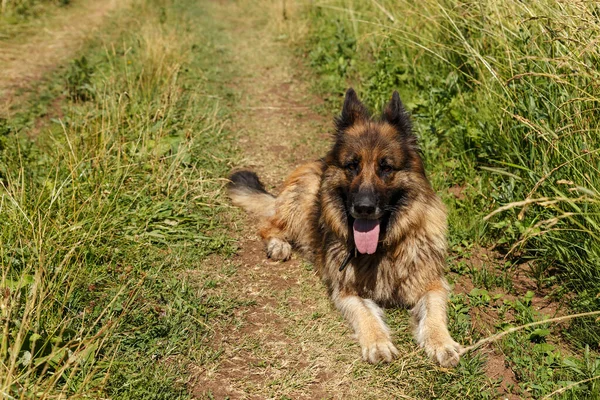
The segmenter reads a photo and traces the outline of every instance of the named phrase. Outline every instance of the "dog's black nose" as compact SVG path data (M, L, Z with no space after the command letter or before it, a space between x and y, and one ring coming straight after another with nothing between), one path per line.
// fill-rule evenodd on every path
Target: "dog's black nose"
M354 203L354 212L357 217L367 218L372 217L376 214L377 206L375 196L371 195L364 195L357 198Z
M359 215L365 217L372 216L375 212L375 206L373 205L355 205L355 212Z

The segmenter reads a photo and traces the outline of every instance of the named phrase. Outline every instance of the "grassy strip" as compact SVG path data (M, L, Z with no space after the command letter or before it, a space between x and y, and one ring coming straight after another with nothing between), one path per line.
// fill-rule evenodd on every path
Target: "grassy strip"
M229 255L236 249L219 221L223 205L220 189L234 151L225 126L227 115L216 94L214 58L225 56L217 51L215 35L200 5L191 1L141 0L111 23L116 33L92 45L64 71L50 80L41 94L8 120L0 120L0 299L2 339L0 346L0 393L7 398L93 397L174 399L187 397L187 367L191 360L201 361L216 356L206 343L214 318L226 318L242 302L222 294L207 294L201 286L189 284L203 272L195 271L209 254Z
M367 103L382 107L394 89L399 89L403 100L412 113L433 184L442 192L450 213L450 246L459 254L475 244L495 247L515 262L531 260L532 273L539 287L554 287L558 297L569 291L570 307L580 312L600 309L599 266L600 243L597 227L600 222L598 132L597 104L600 97L596 83L598 51L590 40L600 32L595 4L578 2L561 3L508 1L499 6L493 2L476 3L432 0L413 2L335 0L312 2L304 14L309 33L302 48L319 78L315 88L337 109L346 86L354 85ZM593 317L574 321L562 334L584 357L566 358L556 346L545 342L549 327L506 338L501 347L526 392L536 397L548 394L566 382L592 377L600 371L596 352L600 338L600 327ZM473 340L468 307L492 308L502 317L510 313L517 323L530 323L537 318L529 293L517 300L497 300L485 288L453 298L451 316L455 318L454 331L464 343ZM572 398L596 397L600 386L591 382L563 395ZM482 369L472 368L476 382Z

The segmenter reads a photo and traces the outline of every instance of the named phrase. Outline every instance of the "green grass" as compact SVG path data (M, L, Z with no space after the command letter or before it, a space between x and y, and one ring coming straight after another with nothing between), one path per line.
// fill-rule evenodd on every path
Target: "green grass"
M202 286L189 282L203 278L202 271L195 271L210 254L229 255L237 248L223 226L221 186L236 152L226 128L227 110L217 94L226 93L218 82L229 70L213 67L210 62L219 51L216 36L200 5L190 1L142 0L112 19L112 33L93 41L74 62L45 81L40 94L31 94L28 101L15 107L10 116L0 121L0 328L3 332L0 347L0 393L7 398L91 397L172 399L188 397L187 382L189 364L216 356L208 343L216 319L227 320L235 308L248 302L225 293L206 293ZM134 24L136 29L123 31Z
M336 113L346 86L354 86L364 101L380 110L396 88L412 115L433 186L440 192L449 209L450 245L456 262L451 264L451 270L468 275L479 291L468 300L467 307L481 306L488 289L496 287L515 293L510 278L512 264L529 261L531 273L539 288L552 289L556 298L568 297L568 306L575 311L600 310L599 284L600 225L598 104L599 100L597 61L600 55L591 38L600 34L597 5L583 2L510 1L502 3L429 0L414 2L334 0L314 2L306 6L301 17L308 26L308 37L300 42L300 50L317 77L314 89L328 101L328 108ZM588 368L569 368L570 361L547 347L540 351L528 335L516 335L503 345L524 389L535 397L546 395L569 381L588 378L600 372L597 367L600 326L591 318L573 321L560 337L566 347L580 355L577 362ZM492 247L505 255L509 265L494 271L493 264L474 270L461 263L461 251L474 246ZM588 398L597 394L597 381L564 393L565 398ZM461 196L450 195L448 188L460 188ZM458 338L466 339L469 327ZM462 363L458 373L468 366ZM532 317L514 323L531 321Z

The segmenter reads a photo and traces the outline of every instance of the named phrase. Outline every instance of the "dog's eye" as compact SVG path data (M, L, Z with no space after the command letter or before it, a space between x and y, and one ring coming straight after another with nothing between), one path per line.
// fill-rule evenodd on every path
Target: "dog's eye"
M346 170L354 173L358 172L359 168L359 162L355 160L354 160L345 164L344 167Z
M387 174L391 173L393 170L393 169L390 165L386 164L382 164L380 167L381 172Z

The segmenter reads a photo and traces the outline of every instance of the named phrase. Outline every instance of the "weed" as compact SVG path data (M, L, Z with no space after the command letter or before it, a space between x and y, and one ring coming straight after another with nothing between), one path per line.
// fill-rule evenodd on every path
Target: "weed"
M82 56L72 61L65 77L66 87L69 98L74 101L86 101L94 98L95 89L92 85L92 76L94 71L92 66L88 62L86 56Z
M511 292L513 289L513 284L509 270L500 271L496 271L484 264L479 268L470 267L470 273L473 284L478 287L483 287L486 289L500 288L507 292Z
M454 335L454 337L459 337L465 339L465 340L472 335L471 317L469 313L470 308L464 294L451 294L448 310L449 320L449 329Z

